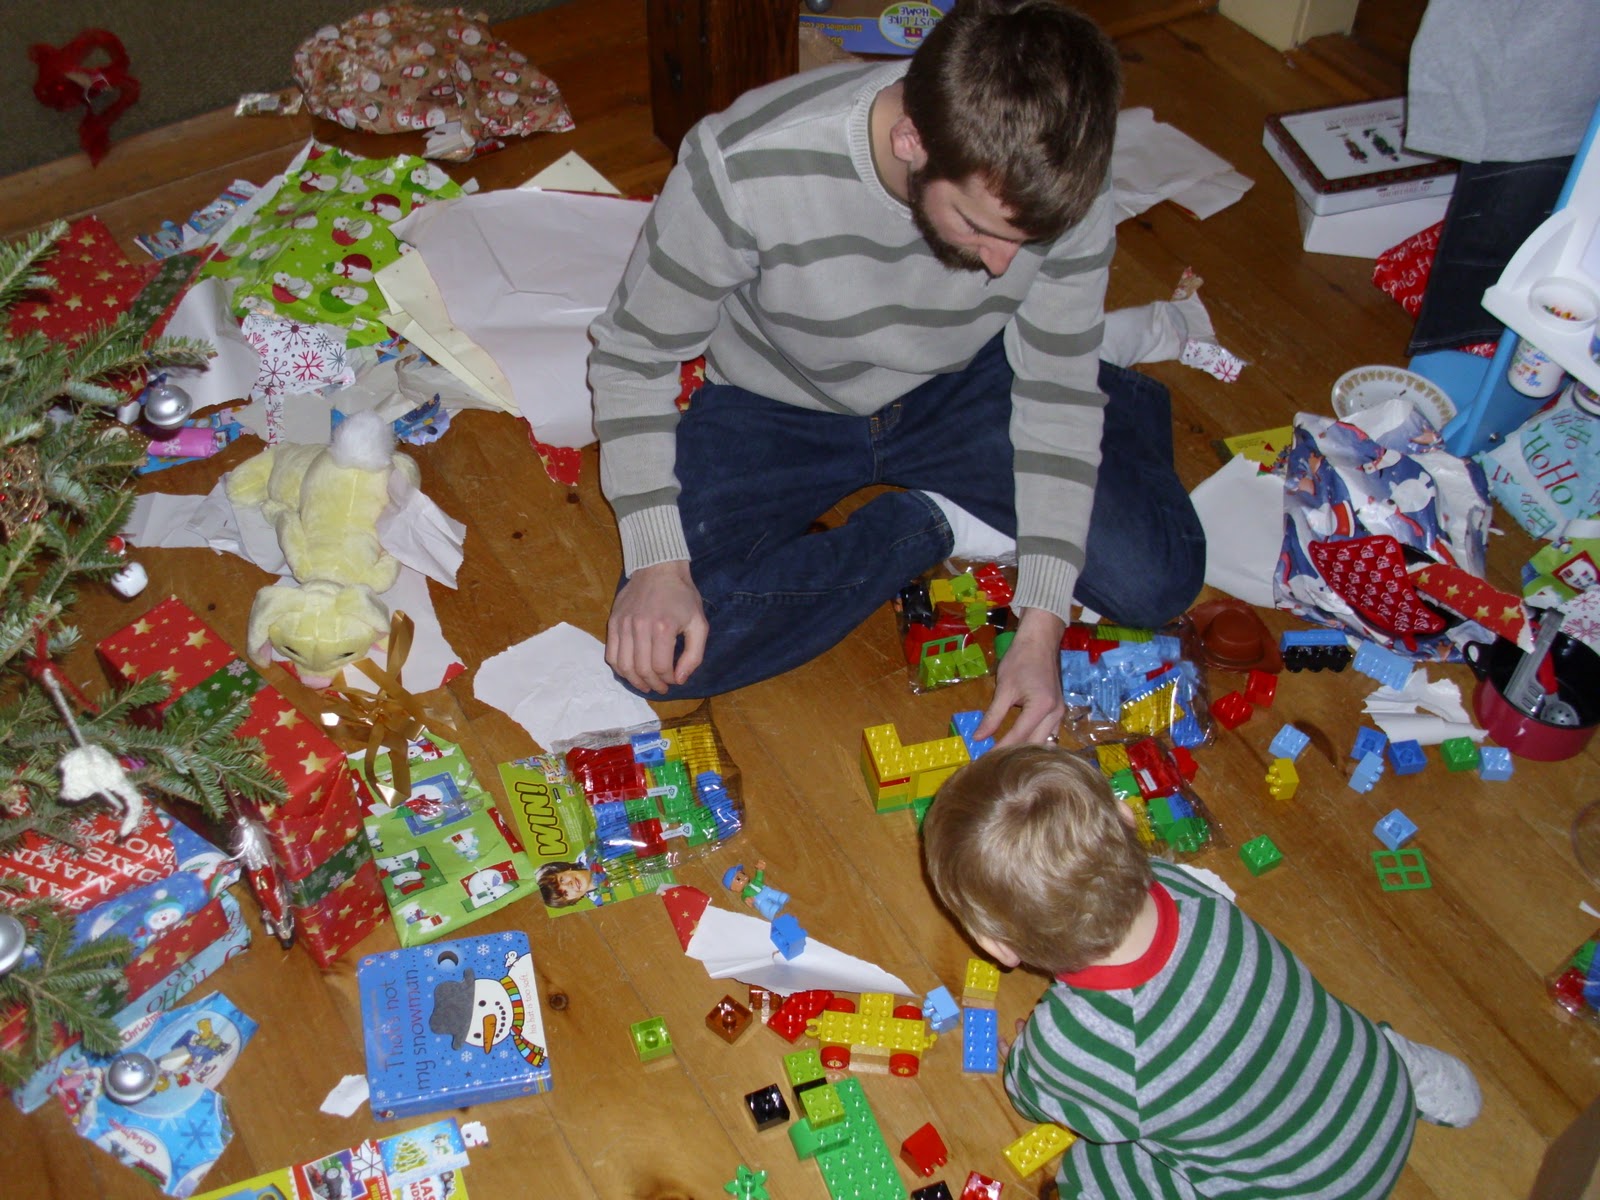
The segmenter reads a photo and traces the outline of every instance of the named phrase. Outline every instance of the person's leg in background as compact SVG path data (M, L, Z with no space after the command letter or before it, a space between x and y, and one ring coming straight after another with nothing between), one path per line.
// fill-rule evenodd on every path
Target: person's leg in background
M1499 340L1505 325L1482 308L1483 291L1497 282L1506 265L1528 236L1551 214L1574 160L1571 156L1523 162L1461 163L1408 351L1411 355Z

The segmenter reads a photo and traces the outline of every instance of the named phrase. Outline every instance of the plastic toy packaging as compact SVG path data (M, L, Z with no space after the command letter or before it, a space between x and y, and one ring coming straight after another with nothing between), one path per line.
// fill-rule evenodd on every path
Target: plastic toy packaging
M1065 633L1061 655L1061 669L1068 730L1080 740L1096 745L1160 737L1185 750L1208 742L1212 729L1203 668L1186 654L1177 626L1155 631L1107 625L1089 626L1074 624Z
M911 689L919 694L990 674L1004 653L1016 627L1010 604L1014 591L1014 570L988 563L974 565L954 575L931 575L905 586L893 602Z
M1569 1014L1583 1019L1600 1030L1600 929L1596 929L1556 970L1547 975L1547 988L1552 999Z
M1140 842L1154 855L1182 862L1209 848L1229 844L1225 834L1203 800L1190 786L1198 768L1183 747L1167 748L1151 737L1128 743L1106 743L1075 752L1095 763L1108 781L1114 794L1133 811Z
M539 777L549 794L551 818L528 849L541 868L553 863L572 877L585 877L584 896L545 895L547 909L587 908L655 891L658 886L675 882L671 871L718 848L741 831L744 815L739 771L722 744L705 706L684 717L649 727L591 733L569 742L553 744L551 753L520 761L516 766ZM516 808L526 790L501 771ZM557 836L562 843L559 862L542 851L546 846L554 853Z

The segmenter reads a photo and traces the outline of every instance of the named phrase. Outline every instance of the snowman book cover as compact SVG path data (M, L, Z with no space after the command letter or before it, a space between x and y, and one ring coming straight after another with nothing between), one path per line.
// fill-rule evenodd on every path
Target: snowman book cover
M552 1085L534 965L526 933L508 931L399 949L363 958L357 972L372 1113L379 1119L421 1115L472 1104L549 1091Z

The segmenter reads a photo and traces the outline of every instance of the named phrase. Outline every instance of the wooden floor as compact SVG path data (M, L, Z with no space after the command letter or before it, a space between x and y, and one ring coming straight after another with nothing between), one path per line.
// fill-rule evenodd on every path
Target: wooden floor
M1504 1200L1524 1196L1546 1145L1600 1089L1600 1032L1564 1022L1545 998L1540 979L1597 924L1577 907L1597 891L1578 871L1566 839L1572 813L1600 795L1597 752L1557 765L1518 762L1512 782L1487 785L1433 765L1422 777L1385 779L1366 797L1343 786L1344 764L1307 754L1296 799L1270 802L1261 783L1270 737L1287 720L1348 746L1372 681L1351 673L1283 676L1275 708L1200 751L1198 787L1234 843L1268 833L1287 855L1282 868L1253 880L1229 850L1203 860L1236 887L1243 908L1283 937L1333 992L1410 1036L1459 1053L1475 1067L1487 1100L1483 1118L1470 1133L1422 1127L1396 1195L1412 1200ZM783 1132L754 1132L742 1095L779 1078L783 1041L759 1028L730 1048L703 1028L703 1016L728 988L684 956L656 902L645 900L551 923L524 905L491 918L478 928L528 927L542 976L556 1089L548 1096L472 1109L491 1134L466 1175L474 1197L713 1198L741 1162L770 1171L772 1195L789 1200L826 1195L814 1164L798 1163ZM1286 423L1296 411L1327 412L1331 381L1353 365L1403 362L1408 318L1369 282L1367 263L1300 253L1289 187L1259 146L1264 115L1339 99L1352 86L1335 72L1292 61L1192 4L1183 19L1122 37L1130 104L1148 105L1258 181L1242 202L1200 224L1165 205L1123 224L1110 292L1115 305L1160 299L1187 265L1198 270L1221 340L1251 363L1233 386L1169 363L1150 370L1173 388L1179 469L1191 486L1219 467L1214 438ZM750 826L740 845L683 876L720 896L715 873L735 858L764 857L813 936L893 970L918 989L954 985L971 950L928 898L909 815L875 816L855 766L862 727L893 720L908 741L940 735L952 712L985 704L985 681L917 698L907 688L886 611L829 654L792 674L717 700L712 711L745 780ZM546 480L519 424L504 416L467 414L442 441L417 453L430 495L470 525L460 591L434 590L442 622L468 666L561 620L601 635L620 556L589 451L581 485L570 494ZM352 955L328 973L263 939L213 981L262 1026L224 1086L237 1134L206 1184L214 1187L395 1129L317 1111L339 1077L363 1070ZM562 85L579 125L470 165L485 187L516 183L567 150L576 150L630 194L657 189L669 160L649 134L643 0L579 0L514 24L518 43ZM185 215L236 176L264 182L312 129L310 121L213 117L119 145L96 173L70 163L0 183L0 231L16 231L58 214L98 212L121 238ZM956 1037L934 1047L917 1081L868 1076L865 1089L893 1143L931 1119L950 1145L953 1192L973 1168L1007 1181L1007 1195L1037 1193L1040 1178L1017 1184L999 1151L1025 1128L994 1079L962 1075ZM73 1135L59 1111L23 1118L1 1105L6 1196L116 1199L154 1195L148 1185ZM204 551L144 552L153 585L131 604L95 591L78 610L91 642L173 590L239 645L257 573ZM1368 862L1374 820L1398 806L1418 824L1436 883L1431 891L1385 894ZM471 673L453 684L480 777L535 747L507 717L472 700ZM679 1043L676 1059L642 1070L628 1045L629 1023L661 1014ZM151 477L152 488L201 492L248 450L238 445L224 459ZM1001 986L1002 1028L1029 1009L1044 981L1016 971ZM1492 544L1492 576L1508 585L1533 546L1515 532ZM407 149L402 139L340 139L369 154ZM394 945L387 929L362 944L363 952ZM1110 16L1165 6L1106 3ZM99 679L86 654L74 666L83 681ZM1464 668L1435 671L1471 690Z

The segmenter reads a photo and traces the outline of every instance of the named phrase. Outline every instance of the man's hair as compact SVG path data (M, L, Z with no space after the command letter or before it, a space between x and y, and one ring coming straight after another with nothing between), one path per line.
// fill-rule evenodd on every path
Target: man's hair
M1052 0L961 0L928 34L914 55L904 78L903 105L929 156L924 178L959 183L978 176L1012 212L1012 223L1035 239L1051 240L1083 219L1107 179L1121 91L1119 55L1107 36L1089 18Z
M969 933L1010 945L1024 962L1053 974L1081 969L1120 946L1145 900L1154 877L1136 832L1098 769L1075 754L1052 747L1025 745L993 750L955 773L940 787L923 823L925 863L934 892Z

